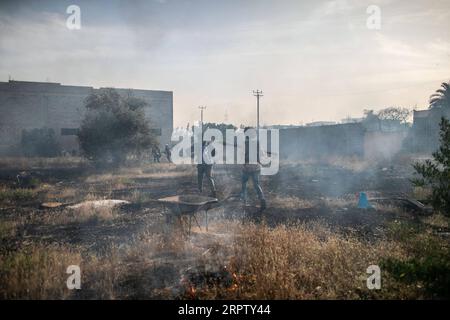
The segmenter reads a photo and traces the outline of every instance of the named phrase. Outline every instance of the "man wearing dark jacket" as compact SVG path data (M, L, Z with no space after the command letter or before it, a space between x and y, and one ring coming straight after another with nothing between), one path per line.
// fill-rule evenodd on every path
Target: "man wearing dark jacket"
M171 150L168 144L166 144L165 147L165 151L164 151L166 155L168 162L172 163L170 162L172 162L171 155Z

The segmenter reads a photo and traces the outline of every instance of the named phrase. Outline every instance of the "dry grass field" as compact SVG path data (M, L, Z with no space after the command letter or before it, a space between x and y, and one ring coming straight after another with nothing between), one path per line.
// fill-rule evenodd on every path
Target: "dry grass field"
M0 299L427 299L448 298L450 266L448 219L441 215L422 215L395 203L377 203L375 209L357 209L357 194L363 190L370 196L414 195L410 184L411 170L409 163L400 160L396 165L339 159L324 163L282 163L278 175L261 179L269 207L255 220L255 207L243 205L229 196L240 192L239 169L227 167L215 167L220 203L209 212L209 229L205 230L202 211L198 214L190 235L186 234L186 225L181 223L167 224L166 217L167 211L154 200L169 195L196 193L196 172L194 166L176 166L172 164L148 164L113 170L97 171L80 159L2 159L0 174ZM368 290L366 283L367 277L366 268L371 265L381 266L381 290ZM85 200L120 199L131 203L111 207L84 206L74 209L69 206ZM79 265L81 270L81 290L69 290L66 285L68 265ZM32 172L35 180L31 188L22 188L15 177L22 171ZM58 202L64 205L54 208L41 208L43 202ZM256 198L250 191L250 199Z

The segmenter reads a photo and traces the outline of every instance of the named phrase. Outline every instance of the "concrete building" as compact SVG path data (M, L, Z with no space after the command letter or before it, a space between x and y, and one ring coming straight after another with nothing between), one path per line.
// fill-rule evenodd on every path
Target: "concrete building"
M430 154L438 149L439 145L440 133L439 127L440 119L443 117L450 119L450 110L443 108L433 108L435 109L415 110L413 116L413 124L408 140L408 145L412 152Z
M78 151L77 131L85 114L84 102L87 96L101 89L85 86L69 86L58 83L17 81L0 82L0 154L11 154L21 142L22 131L37 128L53 128L62 149L69 151ZM151 128L159 139L160 144L170 143L173 126L173 93L169 91L139 90L132 89L115 89L121 94L144 99L149 105L145 108L145 114L150 123Z

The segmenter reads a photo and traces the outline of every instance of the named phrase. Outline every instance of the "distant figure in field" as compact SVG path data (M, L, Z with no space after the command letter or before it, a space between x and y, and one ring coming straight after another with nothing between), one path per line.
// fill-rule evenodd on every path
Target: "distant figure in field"
M245 162L242 169L242 177L241 181L242 185L241 194L241 198L246 204L247 198L247 183L249 179L251 179L255 190L259 199L261 205L260 209L263 210L266 208L266 202L260 183L260 176L261 168L259 156L259 145L256 149L257 153L257 163L250 163L250 137L246 136L245 141ZM250 127L246 127L243 132L247 132L250 128Z
M202 141L202 156L201 163L197 164L198 182L198 188L200 193L203 192L203 178L205 175L210 185L211 191L211 196L215 198L217 197L216 187L214 180L212 176L213 160L214 154L215 156L215 151L211 143L215 140L211 140L211 141L207 143Z
M172 162L171 157L171 150L168 144L166 144L165 147L165 152L167 159L170 163Z
M160 163L161 153L161 152L158 146L157 145L153 147L152 150L153 159L155 163Z

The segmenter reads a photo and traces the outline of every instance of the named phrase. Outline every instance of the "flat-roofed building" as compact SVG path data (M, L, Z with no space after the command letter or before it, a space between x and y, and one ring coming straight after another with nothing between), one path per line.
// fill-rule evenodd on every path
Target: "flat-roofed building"
M85 100L90 94L103 89L86 86L79 86L63 85L59 83L41 82L11 81L5 82L0 82L0 154L12 153L20 143L23 130L27 130L44 127L53 129L62 149L69 151L78 151L79 146L76 135L86 111L84 104ZM145 114L153 131L162 145L170 142L173 126L173 95L172 91L125 89L117 89L120 95L131 95L146 101Z
M440 132L439 125L441 117L444 117L450 120L450 110L445 108L431 108L433 109L415 110L413 114L413 125L411 129L411 133L409 139L409 145L413 152L430 154L438 149L440 142Z

